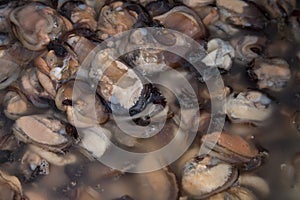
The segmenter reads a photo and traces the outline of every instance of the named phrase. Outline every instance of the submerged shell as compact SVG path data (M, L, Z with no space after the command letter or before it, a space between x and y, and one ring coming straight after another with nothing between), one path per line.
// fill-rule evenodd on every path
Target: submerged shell
M221 162L214 158L206 156L202 160L194 159L185 165L181 181L183 189L190 195L197 198L203 198L207 197L224 190L231 186L238 178L238 173L236 169L232 165Z
M44 115L33 115L29 116L25 116L17 119L13 127L13 131L16 137L20 140L26 143L31 143L54 152L62 152L72 144L72 139L67 136L65 125L61 121L50 116Z
M192 8L200 7L205 6L211 4L212 4L216 1L214 0L182 0L182 4L183 3L188 6Z
M66 111L68 120L71 124L77 127L89 127L97 124L101 124L105 123L108 119L108 114L104 106L98 96L94 96L94 94L89 85L83 81L77 80L78 81L70 80L72 81L65 82L59 89L55 98L55 101L57 108L63 111ZM76 86L76 88L73 87Z
M10 20L12 23L14 35L16 36L25 47L31 50L36 51L44 49L49 44L50 40L57 39L60 34L65 31L71 29L71 24L66 19L59 15L56 11L51 8L40 3L32 2L14 9L10 14Z
M3 103L5 116L9 118L10 119L14 120L22 116L33 114L38 112L38 108L37 110L24 96L22 96L16 92L12 91L11 91L5 94L4 101Z
M123 1L113 1L113 2L109 4L102 7L98 20L98 29L103 32L103 35L100 35L101 39L104 39L109 36L112 36L118 33L129 30L137 21L138 18L137 13L128 9Z
M235 200L257 200L258 198L249 190L243 187L232 187L227 190L210 197L208 200L228 200L226 199Z
M252 35L245 35L247 36L242 36L233 38L231 41L232 46L236 47L235 48L235 53L237 60L243 63L248 63L252 61L254 59L261 56L263 53L264 49L266 45L266 38L264 37Z
M126 65L119 61L115 61L111 58L115 53L113 49L106 49L99 52L96 56L92 63L92 67L89 75L92 79L100 82L99 86L101 95L103 96L105 100L114 104L119 104L125 108L128 109L135 105L141 95L143 89L143 85L141 80L134 71L126 66Z
M215 133L208 134L202 137L202 148L206 150L210 156L218 158L228 163L236 165L240 167L244 170L251 170L255 168L260 166L265 155L265 154L259 151L254 144L241 137L241 136L224 133L214 132Z
M253 2L249 1L249 2L241 0L216 0L216 4L220 11L221 20L222 20L227 23L244 28L262 29L264 28L266 23L266 19L262 12L261 12Z
M201 20L195 12L187 7L183 6L178 6L159 16L154 17L155 20L158 20L167 28L178 31L187 35L195 39L203 39L206 35L206 30Z
M207 66L216 67L217 67L228 71L231 67L232 63L232 59L234 58L235 54L235 52L233 48L230 44L229 42L224 41L221 39L216 38L209 41L207 45L207 56L201 61L204 62Z
M254 79L257 80L258 87L261 89L267 88L271 90L277 91L281 90L286 86L288 82L291 77L291 72L289 68L289 64L284 60L279 58L265 59L259 58L254 60L253 66L250 70L250 76L254 75Z
M0 90L3 89L4 89L9 86L12 82L16 81L20 73L21 69L21 68L19 65L12 61L8 60L5 59L7 59L5 55L5 58L0 58L1 65L0 68ZM0 50L0 54L1 56L1 52Z
M81 140L78 144L78 146L82 148L81 149L84 155L85 155L92 160L93 159L100 159L105 152L109 147L110 143L109 138L110 140L111 135L110 131L106 129L99 126L95 127L82 129L80 132L81 134Z
M270 116L273 110L273 108L271 104L271 99L270 99L264 94L260 92L256 91L251 91L247 92L242 92L236 95L237 94L232 94L228 97L225 105L226 113L230 120L234 123L252 123L258 125L267 120Z
M0 171L0 195L1 199L8 199L21 200L23 199L22 195L23 195L22 191L22 187L20 182L18 178L14 176L12 176L1 170Z
M66 1L61 7L60 9L63 15L69 19L73 23L76 28L87 28L93 31L95 31L97 26L96 18L96 14L95 10L91 7L80 1Z

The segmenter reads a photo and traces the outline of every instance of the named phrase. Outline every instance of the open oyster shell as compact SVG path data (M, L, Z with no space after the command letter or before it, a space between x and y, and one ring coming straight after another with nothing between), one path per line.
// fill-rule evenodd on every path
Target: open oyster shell
M238 173L236 168L229 164L221 162L217 159L207 156L199 159L196 158L186 164L183 171L181 183L184 190L190 195L196 198L202 199L217 193L224 190L228 188L236 181L238 177Z

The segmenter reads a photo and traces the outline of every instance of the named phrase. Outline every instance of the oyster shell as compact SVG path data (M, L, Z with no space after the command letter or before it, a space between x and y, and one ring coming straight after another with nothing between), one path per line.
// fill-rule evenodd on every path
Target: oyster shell
M33 2L16 8L10 13L9 18L12 24L12 29L14 34L24 46L29 49L34 51L38 51L46 48L50 41L58 38L60 34L65 31L70 30L72 27L71 23L63 17L59 15L56 11L49 7L43 4L35 2Z
M16 120L16 121L13 127L13 132L18 139L23 142L36 145L48 150L61 153L65 150L72 145L73 141L67 134L65 126L60 120L56 119L52 116L46 115L33 115L29 116L24 116Z
M260 92L256 91L249 91L247 92L243 92L236 94L232 94L228 97L225 105L226 113L230 120L234 123L252 123L256 125L259 125L266 121L270 116L271 115L273 110L273 106L271 104L271 99L270 99L264 94Z
M25 179L26 183L27 181L30 182L34 180L34 179L41 175L48 175L49 173L49 163L37 154L31 151L26 151L22 158L20 166L20 170Z
M208 134L202 137L202 147L207 151L210 156L218 158L228 163L230 163L240 167L246 170L251 170L261 165L263 159L265 155L264 152L259 152L257 148L252 143L237 135L228 134L223 132L222 133L214 132L215 133Z
M270 194L270 190L268 182L262 178L256 175L247 173L240 175L240 176L237 182L240 186L247 188L254 192L258 197L265 198Z
M74 28L87 28L93 31L95 31L97 26L96 17L96 13L94 9L83 2L79 1L66 1L60 8L61 13L67 18L74 24Z
M114 55L114 49L105 49L104 51L100 51L96 56L92 63L92 67L89 75L94 81L95 79L100 81L99 88L99 93L103 96L105 100L114 104L119 104L125 108L128 109L135 105L141 95L143 88L143 84L141 80L134 71L121 62L112 60L110 54Z
M250 76L254 78L257 82L259 88L262 89L266 88L275 91L279 91L283 89L287 84L289 80L291 77L291 72L289 68L289 64L284 60L279 58L263 59L257 58L252 65L252 68L248 71Z
M44 90L38 79L36 71L38 71L34 68L29 68L25 70L21 76L19 84L20 92L21 90L24 94L33 105L38 108L46 108L50 106L46 100L47 99L51 99L51 96L46 92Z
M108 119L108 114L106 110L98 96L95 97L89 85L82 81L77 80L76 85L74 79L63 84L59 89L55 98L55 101L57 108L63 111L66 111L68 120L71 124L77 127L89 127L97 124L101 124L105 123ZM76 90L74 93L74 84L76 86Z
M238 177L238 173L236 168L229 164L220 161L214 158L208 156L203 158L196 158L186 164L183 171L181 183L184 190L190 195L197 198L205 198L224 190L228 188L236 181Z
M201 20L194 11L184 6L178 6L161 15L157 16L154 17L154 20L157 20L161 22L164 26L164 27L178 31L187 35L195 39L203 39L206 35L206 29Z
M215 0L182 0L182 3L192 8L200 7L215 3Z
M97 28L104 33L99 38L104 39L108 37L108 36L112 36L118 33L129 30L137 21L138 20L138 16L136 12L132 10L128 9L128 5L121 1L113 1L113 2L106 5L102 7L98 20L98 24Z
M296 1L294 0L255 0L255 4L256 2L261 8L263 10L266 12L268 17L274 19L286 18L289 17L289 16L296 7Z
M34 114L39 112L39 110L37 109L23 96L14 91L9 91L11 92L7 92L4 98L4 102L3 103L5 116L9 118L10 119L15 120L22 116Z
M24 199L23 196L22 187L20 182L18 178L14 176L12 176L1 170L0 171L0 195L1 199L11 199L20 200Z
M256 200L258 199L251 191L246 188L242 187L232 187L227 190L210 197L206 200L225 200L229 198L232 200Z
M216 0L216 4L220 11L220 14L221 20L227 23L244 28L262 29L264 28L266 23L266 19L264 15L263 14L252 1L246 2L248 1L238 0Z
M212 39L208 42L207 47L207 56L201 61L204 63L208 66L214 67L215 66L221 69L223 69L227 71L231 68L232 62L233 57L234 59L235 53L235 52L233 48L229 43L229 42L224 41L221 39L215 38L217 39Z
M247 36L243 36L237 37L231 40L231 44L235 47L235 53L237 60L243 63L248 63L252 61L254 59L259 57L263 54L265 46L266 46L266 38L264 37L252 35L245 35Z
M78 144L78 146L82 148L81 149L82 153L92 160L95 159L100 159L105 152L109 147L110 143L109 139L111 135L110 131L106 129L99 126L97 127L87 128L83 129L80 131L81 135L81 140Z
M19 65L12 61L0 58L1 65L0 68L0 90L3 89L4 89L10 85L13 82L17 79L21 71L21 69ZM1 56L1 52L0 50L0 54ZM2 56L5 57L7 56Z

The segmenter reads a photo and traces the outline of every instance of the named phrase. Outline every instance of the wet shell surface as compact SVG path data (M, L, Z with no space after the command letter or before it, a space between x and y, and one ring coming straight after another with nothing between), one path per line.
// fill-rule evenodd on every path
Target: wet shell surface
M250 70L250 76L253 75L254 80L257 80L258 88L262 89L266 88L271 90L278 91L282 90L288 83L291 77L291 72L289 68L289 65L285 60L277 58L267 59L263 59L259 58L254 60L253 66Z
M72 140L68 137L66 132L65 125L61 121L50 116L44 115L33 115L29 116L25 116L18 119L15 123L13 127L13 131L16 137L21 141L27 143L31 143L54 152L61 152L72 144Z
M242 92L238 94L232 94L227 98L226 105L225 107L227 116L228 116L233 123L242 123L246 122L251 123L258 125L269 118L273 110L271 103L271 99L270 99L264 94L260 92L256 91L251 91L247 92Z
M235 53L235 52L233 48L230 44L229 42L226 42L220 39L213 39L209 41L207 45L207 56L201 61L203 62L208 66L214 67L215 66L219 68L223 69L227 71L231 68L232 62L233 57L234 59Z
M195 159L187 163L184 168L181 182L184 190L190 195L197 198L204 198L212 195L228 188L237 180L238 174L237 170L232 166L228 164L221 162L214 158L210 157L205 157L201 160Z

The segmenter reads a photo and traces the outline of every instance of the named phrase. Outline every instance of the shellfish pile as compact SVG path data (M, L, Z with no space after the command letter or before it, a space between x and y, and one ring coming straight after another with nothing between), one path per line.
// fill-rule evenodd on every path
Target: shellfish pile
M207 199L211 200L232 199L275 199L277 194L273 187L287 188L282 195L292 199L300 195L299 154L294 141L299 140L299 109L300 23L300 12L296 7L296 0L180 0L176 1L162 0L84 0L44 0L4 1L0 2L0 149L0 199L11 200L19 199L40 200L63 199L88 200L142 200ZM151 35L159 43L166 46L179 45L187 56L189 49L187 42L174 37L172 30L191 38L203 48L206 52L196 52L196 56L206 68L217 68L225 84L224 93L226 97L223 107L226 117L225 124L221 132L208 132L210 121L213 117L211 101L213 97L205 83L205 78L195 70L187 60L169 51L149 47L136 49L114 60L119 48L127 49L130 44L138 45L144 42L147 34L145 27L159 28ZM146 153L163 147L173 139L177 130L187 135L193 123L197 123L197 134L192 144L178 160L162 169L147 173L135 174L126 172L133 164L128 162L123 170L110 168L100 162L102 157L110 153L112 145L137 153ZM278 166L286 185L274 185L261 172L267 173L276 155L274 148L282 138L288 144L294 144L287 159L281 160ZM139 138L126 134L117 124L114 115L136 127L146 127L161 120L163 115L166 119L164 126L159 133L151 137ZM169 89L151 82L149 77L161 77L168 83L172 69L191 84L195 94L191 94L179 83L171 83L179 92L180 101ZM130 38L125 45L111 44L107 40L126 31L130 33ZM90 82L80 79L82 67ZM279 127L277 134L265 133L273 127ZM104 44L107 48L99 53L93 51ZM197 117L190 111L197 107ZM184 145L185 141L183 136L178 143ZM181 111L189 118L183 120ZM290 185L296 190L287 192ZM291 134L283 134L285 128Z

